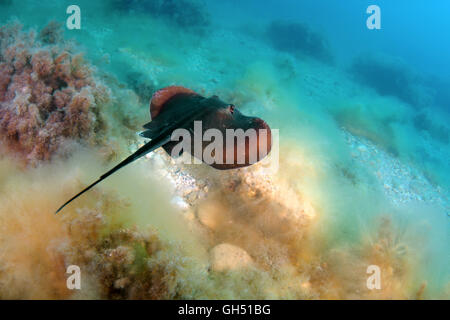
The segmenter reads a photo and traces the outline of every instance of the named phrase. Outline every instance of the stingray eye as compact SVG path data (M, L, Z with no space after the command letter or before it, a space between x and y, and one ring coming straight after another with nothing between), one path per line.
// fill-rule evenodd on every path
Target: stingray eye
M234 112L235 106L232 104L230 104L228 108L229 108L230 113L233 114Z

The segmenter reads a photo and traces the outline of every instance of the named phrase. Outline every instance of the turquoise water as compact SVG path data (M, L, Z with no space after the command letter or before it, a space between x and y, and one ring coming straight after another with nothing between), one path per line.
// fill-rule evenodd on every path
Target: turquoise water
M320 217L319 228L326 231L327 250L360 242L374 230L373 221L386 213L406 237L400 240L414 257L406 261L414 266L412 280L399 285L417 288L424 280L427 284L426 297L447 297L450 278L450 223L449 219L450 155L449 119L450 43L447 39L450 23L445 14L450 11L450 4L443 1L348 1L344 3L335 1L236 1L170 1L142 0L76 1L81 10L81 30L69 30L64 27L67 17L66 8L73 3L68 1L0 1L0 25L17 20L26 28L42 29L51 20L62 23L64 40L73 39L73 52L83 52L86 59L95 69L96 79L111 88L112 106L109 112L133 123L128 126L132 131L148 121L148 102L155 90L168 85L182 85L208 96L216 94L226 101L231 101L247 114L261 116L272 128L280 130L280 174L304 199L308 199ZM366 8L373 3L381 8L381 30L368 30ZM110 138L124 144L137 143L129 132L125 139L118 128Z

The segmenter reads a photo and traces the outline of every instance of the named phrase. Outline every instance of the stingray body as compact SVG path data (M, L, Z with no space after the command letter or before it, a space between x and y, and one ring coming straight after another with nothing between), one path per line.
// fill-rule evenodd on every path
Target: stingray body
M224 140L220 142L223 147L222 153L223 157L208 164L217 169L225 170L248 166L266 156L271 151L271 132L269 126L260 118L245 116L231 104L223 102L216 96L206 98L186 88L177 86L170 86L156 92L151 99L150 112L152 121L144 125L144 130L140 135L151 140L113 168L104 174L96 181L70 199L55 212L57 213L72 201L118 170L161 146L172 156L180 156L172 153L173 149L179 142L171 140L172 134L176 129L183 129L194 134L196 121L201 123L201 136L210 129L214 129ZM256 133L256 140L234 138L234 144L226 143L227 129L246 131L253 128ZM192 139L190 153L198 158L195 147L196 139ZM202 151L208 146L209 142L202 139L200 145ZM250 152L256 151L256 157L250 157ZM231 161L225 157L232 154Z

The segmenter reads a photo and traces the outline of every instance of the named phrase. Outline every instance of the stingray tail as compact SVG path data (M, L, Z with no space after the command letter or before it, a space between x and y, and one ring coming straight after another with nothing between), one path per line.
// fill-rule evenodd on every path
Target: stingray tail
M89 190L100 182L108 177L120 169L143 156L150 152L151 152L170 141L170 136L166 137L154 139L144 145L135 152L110 170L101 176L100 178L90 185L74 196L62 205L55 213L56 214L62 210L66 206L71 202Z

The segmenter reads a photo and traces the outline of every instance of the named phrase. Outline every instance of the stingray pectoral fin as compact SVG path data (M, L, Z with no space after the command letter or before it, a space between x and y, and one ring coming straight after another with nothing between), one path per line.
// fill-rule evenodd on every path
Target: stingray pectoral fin
M150 131L152 130L145 130L141 132L139 132L139 136L145 138L149 138L151 139L153 135L154 134Z
M144 129L151 129L153 125L153 123L155 122L151 121L149 122L144 125L143 126Z
M145 130L139 133L140 136L146 138L153 139L159 135L160 135L161 131L161 126L154 121L152 121L143 126Z
M143 156L148 153L151 152L169 142L170 140L170 135L165 137L159 137L150 141L140 148L134 153L121 162L110 170L101 176L100 178L90 185L74 196L62 205L55 213L56 214L62 210L66 206L71 202L89 190L97 184L111 175L120 169Z

